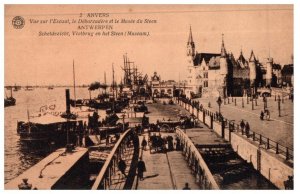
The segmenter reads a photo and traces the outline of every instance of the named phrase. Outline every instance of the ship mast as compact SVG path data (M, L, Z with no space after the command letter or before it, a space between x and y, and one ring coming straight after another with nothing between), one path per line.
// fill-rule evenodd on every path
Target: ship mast
M107 90L106 85L107 87L106 82L106 72L104 72L104 78L105 90L105 95L106 93L106 88Z
M76 96L75 83L75 72L74 59L73 60L73 81L74 93L74 97L75 101L74 102L76 108Z
M115 112L115 90L114 81L115 83L114 76L114 66L112 63L112 71L113 75L112 73L113 77L112 75L113 80L112 84L113 96L113 112Z

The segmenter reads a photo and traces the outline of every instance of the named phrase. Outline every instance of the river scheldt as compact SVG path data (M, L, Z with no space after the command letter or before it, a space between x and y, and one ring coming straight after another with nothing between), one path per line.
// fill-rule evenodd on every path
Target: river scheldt
M4 121L5 119L4 128L5 144L4 153L5 156L4 161L4 169L5 183L17 176L27 169L35 164L49 154L46 152L41 150L37 151L31 150L21 145L21 143L17 134L17 120L27 120L27 108L29 111L30 115L37 114L42 106L47 105L51 105L55 104L55 111L65 111L65 88L54 88L53 90L49 90L46 88L39 88L32 91L26 91L22 89L16 92L13 92L13 96L16 100L16 106L6 107L4 110ZM77 98L89 98L89 93L87 88L77 88L76 91ZM98 91L92 93L92 97L95 97L98 93ZM73 98L73 89L70 88L71 98ZM6 90L8 96L10 91Z

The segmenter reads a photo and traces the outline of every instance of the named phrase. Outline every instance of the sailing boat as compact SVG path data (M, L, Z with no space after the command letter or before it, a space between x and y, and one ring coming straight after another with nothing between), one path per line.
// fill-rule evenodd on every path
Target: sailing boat
M12 93L12 88L10 88L11 92L11 96L9 97L7 97L7 94L6 97L4 100L4 107L13 106L16 104L16 100L17 99L13 98ZM4 93L6 94L6 92Z

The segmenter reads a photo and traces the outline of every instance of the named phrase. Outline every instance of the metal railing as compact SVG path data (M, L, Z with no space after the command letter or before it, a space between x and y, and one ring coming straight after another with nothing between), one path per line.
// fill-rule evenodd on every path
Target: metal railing
M245 128L242 129L239 124L237 124L233 121L226 118L225 118L219 114L212 112L209 110L202 107L199 102L194 102L191 100L184 98L180 97L173 101L179 102L180 106L186 107L186 104L190 105L199 112L199 111L204 112L206 116L207 115L212 116L213 120L219 122L224 122L225 127L228 127L231 133L232 132L239 133L246 136L249 140L257 142L261 145L265 146L265 149L269 150L273 150L276 154L280 154L284 156L286 160L293 160L294 156L294 154L293 149L283 145L279 143L252 130L248 130L247 132Z
M192 169L196 177L199 181L198 181L200 188L205 189L220 189L213 176L209 169L204 160L192 141L190 139L181 129L177 128L176 129L176 133L180 139L181 147L189 165Z
M125 151L126 148L127 150L128 141L132 141L133 142L134 150L132 161L136 159L136 163L138 159L139 145L139 140L137 134L131 129L129 129L122 134L110 153L107 158L105 162L92 187L92 190L103 189L101 190L109 189L112 184L112 176L116 174L117 170L118 163ZM134 173L133 174L132 176L135 176L135 171L136 171L135 167L132 171L132 165L131 165L129 170L128 177L132 177L131 176L130 174ZM128 189L127 186L131 184L127 182L132 181L129 179L127 179L123 188ZM133 185L133 180L132 183Z

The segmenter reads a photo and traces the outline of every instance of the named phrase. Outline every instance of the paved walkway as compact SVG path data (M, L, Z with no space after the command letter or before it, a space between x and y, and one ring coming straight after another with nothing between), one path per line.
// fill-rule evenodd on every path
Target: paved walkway
M226 106L223 101L221 107L221 111L224 117L230 120L234 120L238 124L242 119L249 122L251 130L261 134L266 137L270 138L272 140L276 141L285 146L293 147L294 136L293 129L293 120L294 116L293 109L293 103L289 100L286 99L281 105L281 117L278 116L278 101L274 101L274 97L268 98L268 109L270 110L271 118L269 121L265 120L260 120L260 113L263 108L263 103L262 98L259 98L257 102L258 106L254 105L254 110L252 110L252 103L250 100L248 105L247 103L247 99L248 98L244 97L244 108L242 108L242 97L236 97L237 101L237 107L230 97L229 100L230 104L229 105L226 99ZM213 112L217 112L219 108L216 102L217 98L199 98L198 101L207 109ZM211 104L211 108L208 108L208 102L212 103Z
M147 171L144 174L144 180L138 182L137 190L170 190L179 189L179 190L183 188L186 182L188 182L191 189L200 189L196 183L196 179L191 173L191 171L187 164L181 151L173 151L165 153L150 153L149 148L145 151L142 151L141 153L146 166ZM162 133L162 135L169 135L171 134L166 134ZM148 138L148 136L145 137Z

